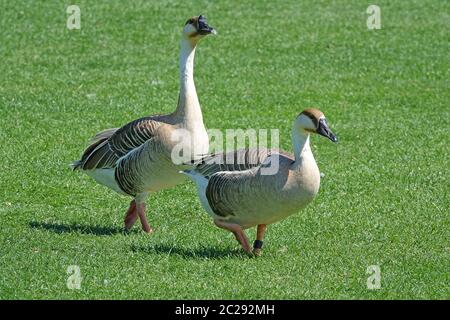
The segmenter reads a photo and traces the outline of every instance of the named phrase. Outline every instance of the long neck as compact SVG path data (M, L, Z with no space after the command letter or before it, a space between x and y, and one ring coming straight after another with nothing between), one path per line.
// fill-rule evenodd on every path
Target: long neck
M302 165L303 162L306 157L313 157L310 146L310 136L306 131L299 130L295 125L292 132L292 140L295 158L295 161L293 165L294 168L297 168Z
M196 91L193 74L195 52L196 46L184 37L181 42L180 69L180 90L177 108L174 115L182 122L188 125L199 121L203 122L201 110Z

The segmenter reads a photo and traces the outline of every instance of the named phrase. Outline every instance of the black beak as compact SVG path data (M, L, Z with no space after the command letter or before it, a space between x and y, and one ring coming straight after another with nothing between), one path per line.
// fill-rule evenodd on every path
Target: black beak
M206 19L203 15L200 15L198 19L197 28L197 32L202 35L212 34L216 34L216 30L208 25Z
M319 124L317 129L316 132L317 133L323 136L328 138L333 142L338 142L338 140L337 138L332 132L329 128L327 123L325 119L323 118L319 120Z

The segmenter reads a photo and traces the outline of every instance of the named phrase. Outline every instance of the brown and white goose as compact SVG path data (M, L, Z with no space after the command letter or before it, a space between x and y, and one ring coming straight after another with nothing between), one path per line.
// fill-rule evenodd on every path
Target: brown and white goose
M285 218L297 212L313 200L318 192L320 184L320 173L310 147L310 133L316 133L329 138L332 142L337 142L337 138L329 128L322 112L316 109L307 109L300 113L293 124L292 137L294 155L275 150L243 149L230 153L222 153L204 157L201 161L194 164L194 168L183 171L196 183L198 193L202 206L212 217L218 227L231 231L242 246L245 251L252 254L248 240L243 230L257 225L257 238L254 243L253 252L256 256L260 254L266 226ZM233 159L232 163L226 164L227 159Z
M181 147L184 156L194 159L199 154L207 154L209 147L209 139L204 125L200 106L195 87L193 74L195 50L199 41L207 35L216 33L214 29L208 25L204 16L200 15L187 20L182 33L180 63L180 91L176 110L171 114L144 117L133 121L120 128L110 129L100 132L92 139L91 143L85 151L80 160L74 162L71 167L82 171L94 178L97 182L106 186L119 193L129 195L134 198L125 216L125 228L130 229L139 216L144 231L148 233L153 231L147 221L145 213L145 201L150 193L173 186L183 181L183 177L178 173L180 169L172 160L171 154L174 147ZM191 138L180 141L176 139L176 132L184 132Z

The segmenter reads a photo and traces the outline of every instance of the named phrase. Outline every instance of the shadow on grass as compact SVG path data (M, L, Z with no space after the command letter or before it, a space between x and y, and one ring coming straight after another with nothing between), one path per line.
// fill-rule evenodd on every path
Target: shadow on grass
M236 258L245 258L249 257L241 250L237 249L219 249L215 247L211 247L191 248L193 249L179 247L175 247L167 245L141 246L132 245L130 249L134 252L141 252L151 254L157 254L169 256L174 255L179 256L183 258L190 259L213 259Z
M90 225L70 224L49 223L43 222L32 221L28 223L31 229L42 229L51 231L58 234L71 233L79 233L93 235L101 236L112 235L121 233L125 233L123 228L114 227L94 226Z
M156 254L170 256L172 255L181 257L187 259L204 259L249 258L241 249L219 249L215 247L185 248L158 244L160 245L148 246L131 245L131 251L136 252L141 252L149 254ZM31 221L28 226L33 229L49 230L50 231L58 234L71 233L78 233L91 235L104 236L119 234L126 234L133 233L133 231L126 231L122 228L74 224L66 224Z

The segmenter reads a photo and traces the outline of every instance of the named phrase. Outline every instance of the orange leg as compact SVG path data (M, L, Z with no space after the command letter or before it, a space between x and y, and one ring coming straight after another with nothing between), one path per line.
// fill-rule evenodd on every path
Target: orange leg
M136 201L134 200L132 200L130 204L129 208L125 216L124 220L125 228L126 230L130 230L131 228L137 220L138 216L136 208Z
M141 222L142 226L142 228L145 232L150 234L151 233L153 232L153 228L148 224L147 219L145 213L146 210L146 206L144 202L142 203L137 204L137 213Z
M231 232L235 235L236 239L241 245L244 250L250 255L252 255L252 251L248 240L241 226L237 224L229 223L215 219L214 222L218 227L227 230Z
M266 225L262 224L261 224L257 226L257 236L253 246L253 254L256 256L260 256L263 243L264 234L266 230Z

